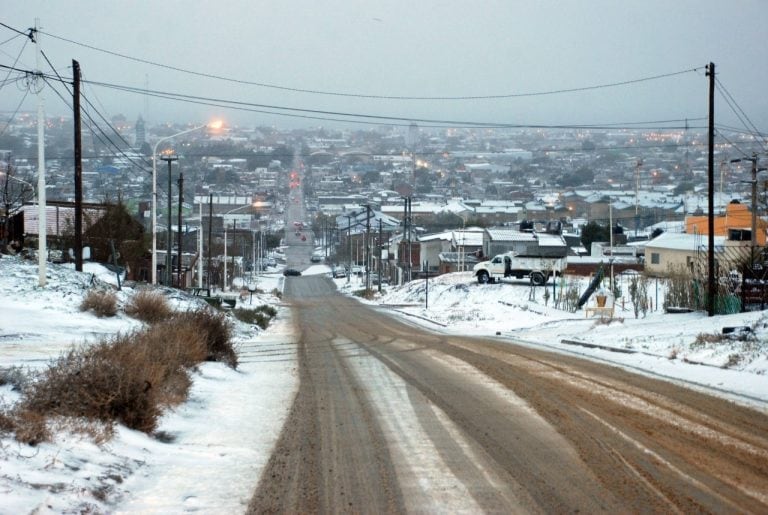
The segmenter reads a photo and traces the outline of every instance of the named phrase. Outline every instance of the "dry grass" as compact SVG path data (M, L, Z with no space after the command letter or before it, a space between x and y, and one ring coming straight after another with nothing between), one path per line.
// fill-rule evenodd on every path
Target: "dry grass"
M149 290L142 290L134 295L125 307L125 313L130 316L146 323L153 324L170 318L174 312L166 299L161 293Z
M237 354L232 342L232 328L224 313L207 307L196 310L178 313L169 321L174 327L187 327L203 338L207 355L205 361L216 361L225 363L233 368L238 367Z
M92 311L97 317L112 317L116 315L118 310L117 305L117 296L112 292L97 290L89 290L80 305L80 311Z
M272 319L276 316L277 312L275 308L269 305L266 304L257 306L255 309L236 309L232 311L233 315L239 320L246 323L258 325L262 329L266 329L269 325Z
M18 440L33 444L49 438L47 419L77 421L83 432L97 439L107 438L114 423L120 423L130 428L150 433L155 429L163 409L185 401L192 383L190 372L201 361L221 361L234 368L237 364L237 356L231 341L231 329L225 315L206 309L176 314L143 330L116 336L91 345L74 348L49 364L43 372L23 390L21 399L12 412L0 415L0 426L14 431Z

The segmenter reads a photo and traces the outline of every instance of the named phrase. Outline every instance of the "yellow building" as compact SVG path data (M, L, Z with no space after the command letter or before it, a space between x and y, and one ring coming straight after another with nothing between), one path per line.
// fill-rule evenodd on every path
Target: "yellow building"
M716 236L724 236L729 240L751 241L752 213L747 205L733 202L726 206L726 211L724 215L718 215L714 217L714 232ZM685 218L685 233L692 234L708 235L708 216L690 216ZM768 229L768 224L759 216L756 220L756 245L765 247L766 241L766 233Z

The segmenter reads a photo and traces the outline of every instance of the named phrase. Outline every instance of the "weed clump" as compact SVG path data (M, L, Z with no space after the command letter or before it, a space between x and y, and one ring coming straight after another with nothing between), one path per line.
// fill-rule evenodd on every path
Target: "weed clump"
M222 362L235 369L238 363L237 354L232 341L232 328L224 313L206 307L186 312L176 313L169 322L175 327L183 327L190 328L202 337L206 351L206 361L213 361Z
M173 311L167 300L162 294L148 290L142 290L134 295L124 308L127 315L147 323L152 324L168 319L173 315Z
M21 398L12 411L0 412L0 430L14 431L19 441L35 444L50 438L47 422L51 417L84 421L98 427L110 427L115 423L120 423L130 428L149 433L155 429L163 409L185 401L192 383L190 372L202 361L221 361L234 368L237 364L237 355L232 343L230 326L224 314L205 308L174 315L143 330L115 336L91 345L82 345L72 349L50 363L42 373L23 388Z
M239 320L246 323L258 325L262 329L266 329L269 325L272 319L276 316L277 312L275 308L267 304L263 304L253 309L237 309L233 310L233 315Z
M117 296L112 292L91 289L80 304L80 311L92 311L98 317L112 317L116 315L118 310L117 305Z

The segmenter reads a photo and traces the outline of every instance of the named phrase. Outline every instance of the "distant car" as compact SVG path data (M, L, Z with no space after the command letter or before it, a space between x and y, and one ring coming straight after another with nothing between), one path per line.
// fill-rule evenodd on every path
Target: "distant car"
M345 267L335 267L332 271L332 277L335 278L342 278L346 277L347 273L347 272Z
M283 272L284 277L285 276L301 276L301 272L299 270L292 268L286 268Z
M323 259L323 257L319 255L312 255L310 259L311 262L316 263L321 262Z

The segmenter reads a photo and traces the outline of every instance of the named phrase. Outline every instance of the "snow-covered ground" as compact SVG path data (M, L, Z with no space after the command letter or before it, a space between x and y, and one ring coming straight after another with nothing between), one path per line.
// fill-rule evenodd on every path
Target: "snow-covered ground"
M295 349L291 333L290 310L280 308L268 331L237 323L236 336L241 358L237 371L218 363L200 364L188 402L163 416L158 431L162 440L119 426L113 439L99 446L82 436L64 430L55 432L55 441L32 447L19 444L9 437L0 438L0 514L34 513L178 513L192 511L231 513L244 512L254 486L276 440L296 390ZM5 256L0 261L0 367L40 368L74 344L88 343L120 331L128 331L141 324L121 313L113 318L99 318L79 311L80 301L92 281L118 284L115 276L99 265L85 264L85 273L77 273L70 267L50 265L46 287L39 288L36 263ZM259 276L256 287L266 292L281 288L282 276L277 273ZM0 403L8 405L19 397L8 384L0 387ZM255 294L253 300L245 296L243 304L278 304L275 296ZM181 310L192 302L169 291L169 300ZM116 293L122 302L134 292L129 286Z
M159 428L160 439L119 427L113 439L100 446L66 430L56 431L55 441L29 448L7 437L0 439L0 513L115 512L119 513L242 512L279 433L297 387L295 342L289 313L272 294L254 295L253 304L278 304L278 315L266 332L238 323L236 333L240 350L240 365L236 371L212 362L199 366L188 402L163 416ZM611 323L556 309L537 291L534 298L526 283L477 285L468 273L455 273L424 281L415 281L402 287L388 287L371 302L412 322L437 331L490 336L599 359L645 373L683 382L765 410L768 406L768 351L765 312L709 317L700 313L669 315L657 309L636 320L631 306L618 303ZM77 273L70 267L51 265L46 288L38 287L37 264L5 256L0 261L0 367L40 368L68 347L134 328L140 324L122 314L109 319L78 311L80 301L93 280L116 284L115 277L99 265L86 265L86 273ZM724 327L752 327L754 339L696 344L699 334L719 335ZM267 293L282 287L283 277L277 273L259 276L257 287ZM340 291L350 294L363 286L360 277L334 279ZM0 386L0 403L13 404L19 395L8 386ZM192 301L168 290L169 297L181 310ZM329 273L327 265L315 265L304 271L304 275ZM122 302L134 291L126 286L118 294Z

